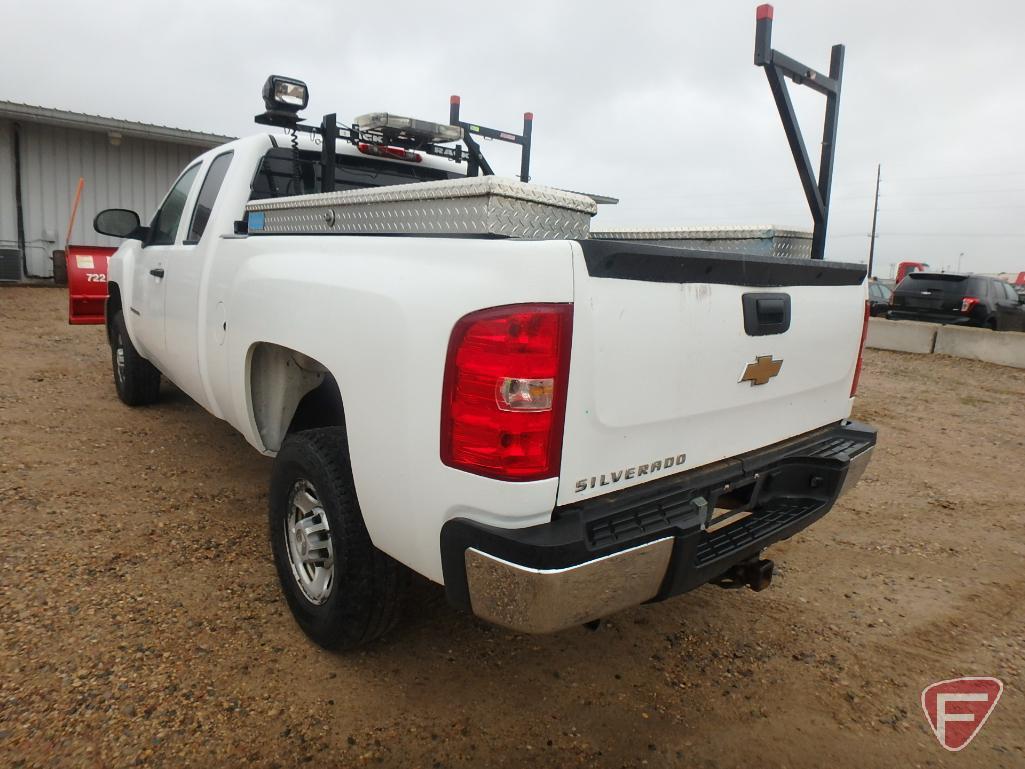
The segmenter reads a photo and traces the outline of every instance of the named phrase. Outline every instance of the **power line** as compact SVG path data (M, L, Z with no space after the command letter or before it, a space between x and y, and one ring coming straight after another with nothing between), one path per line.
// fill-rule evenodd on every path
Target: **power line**
M785 192L799 189L795 184L789 184L754 188L749 187L743 191L732 190L728 191L708 191L685 193L650 193L631 196L640 199L664 198L668 199L683 198L724 197L735 197L746 194L757 195L772 192ZM1025 171L1017 172L958 174L911 177L887 177L891 185L899 185L904 182L917 181L935 181L944 179L983 178L1025 176ZM1025 192L1025 187L1012 187L999 189L979 189L944 191L917 191L889 192L883 196L933 196L979 194L999 194L1015 192ZM837 187L863 188L864 183L856 180L846 180ZM871 194L856 194L834 199L863 199L873 197Z
M883 207L883 210L895 212L923 212L932 211L949 212L983 210L1015 209L1025 209L1025 203L1021 204L1000 204L980 206L965 206L943 207L928 206L924 207L896 208L889 208Z
M914 192L915 191L879 193L881 200L912 197L917 198L951 197L969 195L1002 195L1016 193L1025 193L1025 187L1009 189ZM660 193L634 194L622 193L622 201L677 200L706 199L716 197L729 197L735 201L738 197L745 197L745 193L730 192L688 193ZM739 202L714 204L723 207L771 206L804 207L803 203L797 202L767 201L762 197L765 193L746 192L751 202ZM871 199L874 195L869 193L832 196L831 201L847 201ZM992 206L983 206L980 208L1020 208L1025 207L1025 203L1020 204L996 204Z
M945 179L976 178L1002 177L1015 176L1025 176L1025 171L1013 171L1011 172L990 172L951 174L931 176L903 177L897 177L896 182L909 181L931 181Z
M940 197L958 195L1019 193L1025 192L1025 187L1017 187L1013 188L993 189L981 189L950 191L919 191L891 192L887 195L901 197L907 196L924 197Z
M878 238L905 237L938 238L961 237L969 237L974 238L987 237L1010 238L1025 238L1025 232L1015 233L965 232L932 232L926 233L904 232L884 232L876 234ZM855 237L872 237L867 233L831 233L830 237L840 238Z

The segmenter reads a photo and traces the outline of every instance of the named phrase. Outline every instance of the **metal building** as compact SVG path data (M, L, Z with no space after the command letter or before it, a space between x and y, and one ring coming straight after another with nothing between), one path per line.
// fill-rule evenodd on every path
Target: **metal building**
M82 245L117 245L117 241L94 233L91 222L98 211L115 206L137 210L144 220L155 211L174 179L191 159L211 147L230 141L231 137L0 101L0 281L52 277L52 251L64 248L71 208L80 177L85 181L70 242Z

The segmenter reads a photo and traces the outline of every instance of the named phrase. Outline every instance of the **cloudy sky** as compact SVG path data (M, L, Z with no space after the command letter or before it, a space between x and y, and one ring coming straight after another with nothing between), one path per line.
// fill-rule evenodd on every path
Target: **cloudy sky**
M356 3L342 0L121 2L34 0L28 3L4 2L4 45L0 47L1 99L234 135L255 132L251 117L261 109L260 86L270 72L300 77L311 85L310 118L335 110L343 120L376 109L444 121L450 93L462 95L464 119L518 132L523 110L535 112L532 170L536 182L618 196L622 204L600 210L598 225L772 224L810 228L808 211L765 77L752 63L755 1L659 2L652 0L570 2ZM1025 270L1025 91L1020 70L1025 3L978 0L974 3L778 0L773 46L819 70L827 70L831 43L848 45L827 257L856 261L867 260L876 164L883 164L876 274L888 276L892 262L921 259L938 268L980 271ZM823 98L791 85L811 152L817 157ZM500 173L515 174L519 165L510 147L490 143L484 149Z

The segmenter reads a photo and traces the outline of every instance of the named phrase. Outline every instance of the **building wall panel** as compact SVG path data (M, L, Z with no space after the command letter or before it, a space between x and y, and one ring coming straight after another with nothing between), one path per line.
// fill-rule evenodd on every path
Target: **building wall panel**
M189 161L205 150L199 147L123 136L118 145L112 144L106 133L39 124L21 124L23 206L29 273L35 277L52 275L51 251L65 246L65 236L76 186L80 177L86 181L70 242L86 245L116 246L120 241L99 235L92 230L92 220L101 209L116 207L135 209L147 223L176 177ZM13 193L13 165L8 185L4 163L12 161L12 151L4 152L4 139L0 138L0 243L17 238L12 199L10 216L6 213L4 187L9 186ZM0 137L4 135L0 123Z
M8 121L0 119L0 249L17 248L15 185L13 139L13 125Z

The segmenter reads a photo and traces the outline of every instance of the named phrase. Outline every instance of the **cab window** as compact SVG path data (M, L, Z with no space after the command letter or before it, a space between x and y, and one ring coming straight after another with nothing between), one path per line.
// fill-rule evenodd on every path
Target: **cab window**
M193 212L189 231L184 242L187 246L198 243L204 232L210 217L211 211L224 179L234 152L226 152L216 157L211 163L208 171L200 189Z
M172 188L154 218L146 245L170 245L174 243L179 223L181 219L187 197L198 173L199 163L186 170Z
M319 152L303 151L296 153L287 148L273 148L262 158L251 185L251 201L320 192L322 169ZM340 154L336 157L335 190L340 191L402 184L463 178L460 173L411 164L405 164Z

